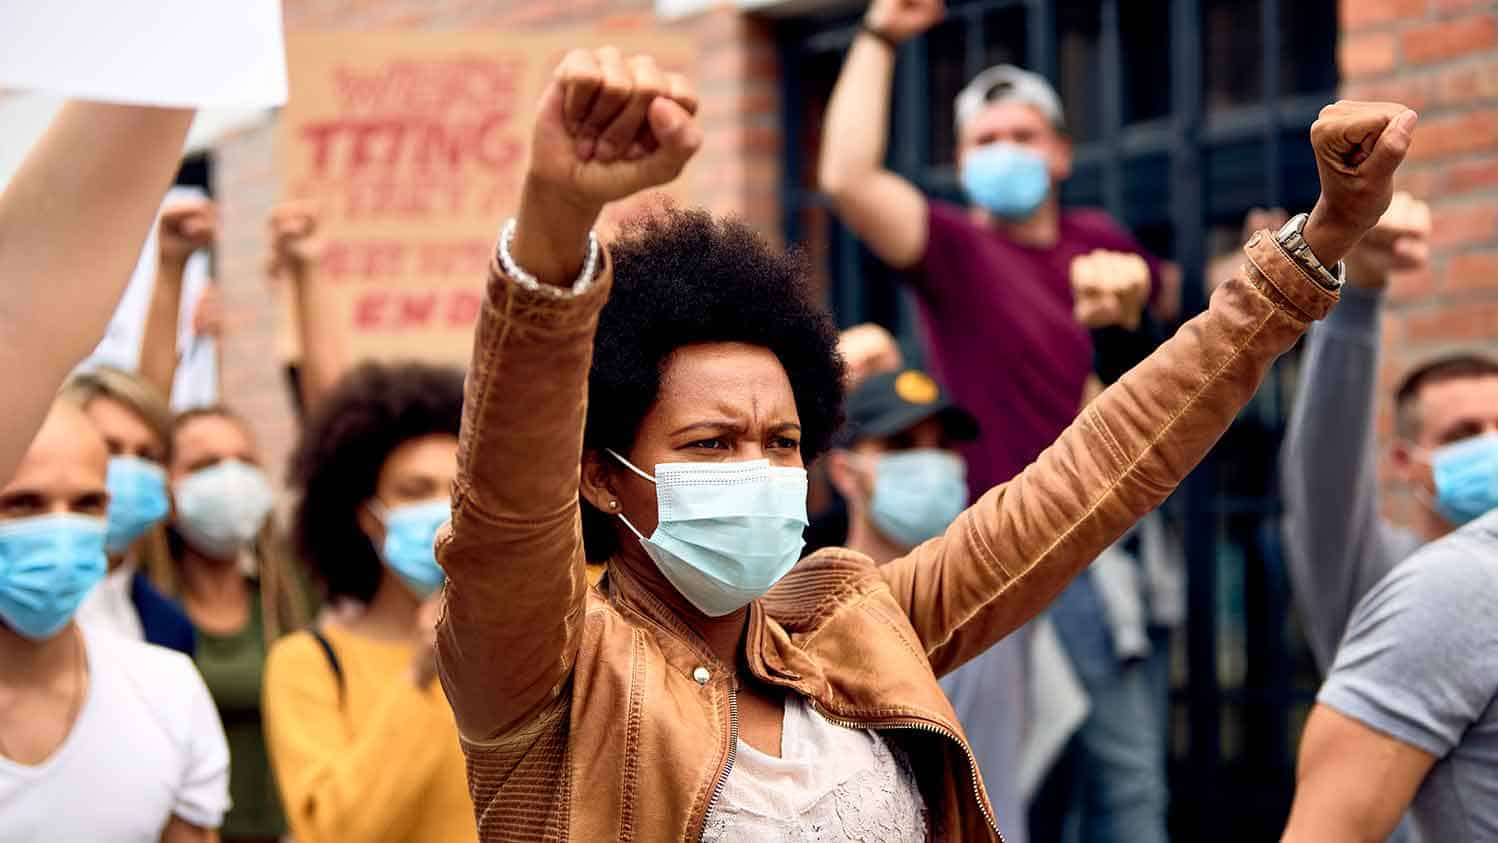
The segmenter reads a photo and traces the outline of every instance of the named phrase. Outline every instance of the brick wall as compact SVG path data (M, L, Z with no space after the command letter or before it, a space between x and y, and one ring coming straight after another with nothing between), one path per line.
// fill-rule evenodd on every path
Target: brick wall
M1345 97L1356 99L1391 99L1405 103L1422 113L1416 141L1402 173L1402 186L1430 202L1433 213L1433 260L1429 271L1395 278L1391 282L1389 316L1385 323L1381 380L1387 395L1409 368L1439 353L1474 347L1498 353L1498 4L1489 0L1341 0L1339 57ZM1396 519L1416 503L1391 495L1387 507ZM1386 401L1379 424L1386 440L1392 428L1392 415Z
M777 53L768 26L724 6L667 24L697 44L699 60L695 81L703 100L700 118L706 135L690 192L693 201L718 213L739 215L769 236L779 236L780 122ZM263 223L280 194L281 179L276 170L276 127L268 125L227 138L215 148L214 191L221 205L223 230L220 241L218 271L225 295L227 332L222 348L224 397L251 418L272 471L279 477L297 435L287 391L274 351L275 308L261 271L266 246ZM506 31L585 25L629 27L654 22L651 0L285 0L287 30L453 29Z

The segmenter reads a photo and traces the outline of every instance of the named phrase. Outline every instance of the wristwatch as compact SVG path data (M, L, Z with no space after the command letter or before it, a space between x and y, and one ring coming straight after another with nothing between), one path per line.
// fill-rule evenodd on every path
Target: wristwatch
M1276 235L1276 240L1294 260L1311 273L1312 277L1325 289L1331 292L1339 291L1345 283L1346 273L1344 262L1340 261L1330 270L1319 261L1302 235L1310 214L1300 213L1288 220Z

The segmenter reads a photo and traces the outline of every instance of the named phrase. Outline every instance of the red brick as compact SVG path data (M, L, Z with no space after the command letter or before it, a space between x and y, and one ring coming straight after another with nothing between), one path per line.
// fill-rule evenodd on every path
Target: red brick
M1476 111L1452 117L1422 120L1416 131L1415 139L1409 156L1412 161L1432 160L1466 152L1483 152L1498 148L1498 113L1491 111Z
M1431 63L1490 48L1498 44L1498 19L1489 14L1479 14L1468 17L1412 27L1403 31L1399 37L1404 61L1414 63Z
M1435 275L1432 267L1428 265L1424 268L1416 271L1399 272L1391 274L1388 285L1388 296L1392 303L1408 303L1428 300L1435 292ZM1398 331L1386 331L1384 337L1397 336Z
M1397 75L1378 79L1366 79L1349 83L1343 87L1342 95L1344 99L1380 102L1396 102L1418 111L1424 110L1433 98L1431 92L1432 85L1429 77Z
M1449 15L1464 12L1479 6L1490 5L1492 0L1433 0L1436 13L1442 15Z
M1361 29L1387 24L1392 22L1421 18L1426 14L1428 7L1428 0L1342 0L1339 4L1339 15L1341 30L1345 32L1354 32Z
M1445 288L1454 291L1498 291L1498 249L1453 256L1448 261L1445 276ZM1490 325L1490 337L1498 337L1498 321Z
M1489 156L1450 164L1441 171L1436 190L1423 195L1434 195L1437 191L1442 195L1448 195L1492 189L1498 189L1498 157Z
M1380 33L1349 34L1342 38L1338 52L1339 65L1344 79L1353 80L1381 75L1393 69L1397 60L1397 39L1392 33Z
M1498 59L1490 59L1474 64L1467 64L1442 71L1436 79L1435 87L1437 100L1443 104L1462 105L1474 105L1483 100L1498 99Z
M1448 205L1437 206L1433 210L1431 241L1433 246L1438 249L1459 246L1488 243L1498 237L1498 205L1491 203Z
M1409 343L1467 343L1498 338L1498 301L1469 302L1459 306L1436 308L1410 316L1405 320L1406 335Z

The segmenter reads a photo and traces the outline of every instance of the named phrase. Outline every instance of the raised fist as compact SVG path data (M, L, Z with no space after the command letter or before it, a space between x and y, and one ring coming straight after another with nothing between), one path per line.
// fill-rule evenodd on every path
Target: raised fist
M1340 101L1323 109L1310 131L1322 192L1303 234L1320 262L1329 266L1340 260L1363 235L1377 223L1389 205L1393 192L1393 176L1409 149L1418 117L1413 111L1399 104Z
M614 47L572 50L564 59L542 98L534 135L529 178L570 204L595 211L610 202L671 181L679 174L701 144L702 135L694 120L698 99L683 75L663 72L650 56L625 57Z
M903 357L893 336L882 326L872 323L864 323L843 331L839 338L839 350L847 366L847 389L852 390L865 379L875 374L899 368L903 363Z
M898 42L903 42L933 27L945 17L944 0L874 0L866 14L865 22L868 27Z
M196 251L211 245L217 232L217 217L215 205L211 201L201 198L185 198L168 201L163 207L158 224L158 235L160 256L163 261L183 263Z
M1074 258L1070 266L1070 276L1074 300L1074 314L1077 321L1090 329L1118 325L1130 330L1137 328L1150 290L1150 269L1139 254L1096 250Z
M1387 210L1377 223L1359 242L1346 257L1349 284L1367 289L1382 289L1387 285L1390 273L1418 270L1426 266L1430 253L1431 213L1427 204L1402 191L1394 194Z
M307 201L297 200L282 203L274 209L267 223L271 252L267 267L268 274L274 279L300 280L320 257L323 245L318 230L319 217L315 205Z

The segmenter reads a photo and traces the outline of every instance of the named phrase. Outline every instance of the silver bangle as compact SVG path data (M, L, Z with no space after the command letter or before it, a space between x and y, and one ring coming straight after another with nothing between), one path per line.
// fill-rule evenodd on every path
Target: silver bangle
M521 268L513 259L510 249L517 225L516 218L512 217L504 224L499 239L498 258L502 269L516 284L525 289L559 298L580 296L590 288L597 271L601 250L595 231L589 231L587 253L578 277L569 288L540 282L534 275Z

